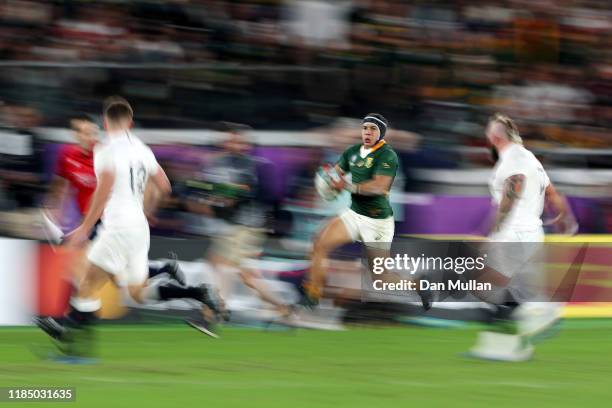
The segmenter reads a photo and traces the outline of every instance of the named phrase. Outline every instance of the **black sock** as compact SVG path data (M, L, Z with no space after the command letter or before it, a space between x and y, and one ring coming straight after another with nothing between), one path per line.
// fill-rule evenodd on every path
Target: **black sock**
M82 328L90 325L95 322L96 317L94 312L83 312L78 310L71 305L67 316L69 324L73 325L78 328Z
M169 283L158 286L159 299L164 300L183 298L189 298L201 301L203 296L203 292L201 288L197 287L184 287L177 285L173 283Z
M162 270L163 267L161 267L153 266L149 265L149 275L148 273L149 278L151 278L160 274L163 273Z
M491 313L489 319L489 323L493 323L497 321L505 321L510 320L514 311L520 304L510 297L508 297L508 300L501 304L494 305L495 309Z
M170 264L168 261L161 266L153 266L149 265L149 278L168 272L168 267L169 269Z
M170 273L170 269L172 266L173 262L166 262L161 266L153 266L149 265L149 278L151 278L155 276L160 275L163 273Z

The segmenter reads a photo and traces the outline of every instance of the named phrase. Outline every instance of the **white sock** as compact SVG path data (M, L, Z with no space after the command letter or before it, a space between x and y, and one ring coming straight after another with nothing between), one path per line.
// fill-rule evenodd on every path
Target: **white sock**
M141 296L142 300L147 302L150 301L156 302L160 300L159 291L159 289L158 285L149 285L142 289Z
M94 312L98 311L101 307L101 301L98 297L97 299L72 297L70 303L74 308L80 312Z

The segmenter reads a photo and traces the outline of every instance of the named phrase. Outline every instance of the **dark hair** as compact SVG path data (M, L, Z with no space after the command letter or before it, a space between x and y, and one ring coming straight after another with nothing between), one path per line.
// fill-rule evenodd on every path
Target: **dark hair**
M93 123L96 123L95 118L94 120L93 116L83 112L78 112L70 117L70 121L76 120L81 121L85 121Z
M119 122L127 120L132 120L133 116L133 111L130 105L127 100L119 96L113 96L108 98L104 102L104 115L109 121L114 122Z

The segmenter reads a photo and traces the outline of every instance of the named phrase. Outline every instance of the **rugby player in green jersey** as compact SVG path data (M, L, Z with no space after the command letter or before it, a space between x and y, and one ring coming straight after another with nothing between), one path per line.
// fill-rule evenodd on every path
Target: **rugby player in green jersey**
M362 120L361 142L350 147L341 155L334 168L340 177L331 177L331 185L336 191L348 190L351 194L351 207L328 222L317 236L314 242L311 255L311 264L307 280L303 285L304 303L312 305L317 304L325 284L326 270L325 263L329 253L342 245L357 241L364 242L369 260L375 257L388 257L394 234L394 221L393 212L389 200L389 193L398 169L398 157L394 150L384 139L388 126L387 120L380 114L370 113ZM428 296L421 295L424 307L428 309L431 303ZM353 178L350 183L342 176L350 172ZM389 274L392 280L395 280L394 274Z

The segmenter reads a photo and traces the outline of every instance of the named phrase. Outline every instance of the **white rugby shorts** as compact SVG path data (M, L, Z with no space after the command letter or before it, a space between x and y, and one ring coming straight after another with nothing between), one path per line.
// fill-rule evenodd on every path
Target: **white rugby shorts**
M487 265L491 267L507 277L512 277L519 273L534 273L539 264L544 238L543 228L539 227L528 230L508 229L494 233L489 236L487 247Z
M123 286L128 285L136 285L145 283L148 277L148 255L150 243L149 225L145 223L141 226L122 229L108 229L101 225L96 236L87 253L87 257L90 262L116 277L117 283Z
M348 209L340 215L340 217L351 237L353 241L362 241L366 246L381 249L390 249L393 240L395 224L393 216L382 219L376 219L359 214L352 210Z

